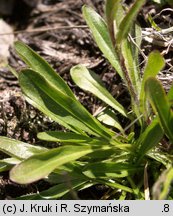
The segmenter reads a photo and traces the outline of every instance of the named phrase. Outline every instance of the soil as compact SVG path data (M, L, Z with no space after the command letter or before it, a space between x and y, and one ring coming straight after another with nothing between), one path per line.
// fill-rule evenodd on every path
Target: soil
M104 9L104 1L100 0L70 0L66 1L60 0L38 0L31 4L24 0L18 2L14 1L13 9L11 13L3 16L5 21L12 25L16 32L15 39L23 41L36 51L48 61L59 74L63 77L84 106L93 114L102 106L102 103L90 94L84 92L74 85L69 74L70 68L75 65L81 63L93 70L100 75L107 88L126 108L130 105L129 97L125 87L120 78L104 58L93 40L90 32L86 25L81 13L81 8L84 3L92 6L101 14L103 14ZM50 148L55 147L57 143L51 144L39 141L36 136L38 132L46 130L65 130L61 126L46 117L41 113L26 102L23 97L17 80L7 68L0 68L0 135L24 141L36 145L43 145ZM0 173L0 199L13 199L21 195L43 190L51 186L47 183L40 181L34 184L21 186L10 181L8 177L8 172ZM143 28L151 27L145 15L149 13L155 17L155 22L164 28L168 28L173 23L173 13L169 5L160 6L152 3L149 1L141 11L138 17L138 21ZM159 49L163 54L166 60L166 68L159 74L160 79L164 84L166 90L168 90L173 79L172 73L173 71L172 49L172 45L165 47L155 44L151 44L143 40L142 48L142 52L147 56L150 51L154 49ZM99 185L86 191L86 195L80 193L78 197L88 199L100 199L108 189ZM18 57L14 51L13 47L11 47L8 61L10 65L19 71L25 66ZM126 6L130 5L132 1L123 1ZM143 55L141 55L141 65L143 65ZM5 155L1 154L0 157L4 159ZM45 28L48 30L39 30ZM128 125L128 122L123 123Z

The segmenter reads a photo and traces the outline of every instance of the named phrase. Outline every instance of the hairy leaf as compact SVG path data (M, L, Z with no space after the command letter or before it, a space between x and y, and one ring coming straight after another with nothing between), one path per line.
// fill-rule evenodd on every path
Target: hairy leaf
M121 48L122 54L124 58L124 64L125 64L128 75L132 84L131 84L137 96L137 98L139 97L139 93L141 84L140 79L140 74L138 68L138 61L137 57L136 57L133 49L134 49L132 42L127 40L124 40L121 45ZM126 80L127 84L127 86L128 88L130 84L129 84L128 80Z
M107 25L106 24L102 17L98 14L91 8L87 6L83 6L83 15L87 23L91 30L95 40L98 46L105 56L121 77L123 77L123 73L120 65L118 57L116 53L110 37Z
M21 58L29 67L35 71L36 71L41 75L45 77L54 87L54 88L58 88L58 90L63 92L65 94L73 98L75 98L74 94L65 82L44 59L35 52L29 47L25 44L21 42L17 41L16 43L15 41L15 48L18 54Z
M132 7L130 9L125 17L124 17L119 26L119 30L117 34L116 42L119 44L121 43L123 39L126 39L131 27L132 27L134 20L136 17L141 8L144 4L147 1L145 0L136 0Z
M144 89L146 80L150 77L155 77L164 66L165 64L164 60L160 53L157 51L152 51L148 57L148 60L144 70L144 73L141 86L140 98L140 102L141 112L144 113L146 112L145 102L146 100L145 87Z
M35 154L41 153L47 151L47 149L42 147L31 145L27 143L25 143L21 141L16 140L1 136L0 139L0 151L1 151L13 157L20 159L25 159Z
M89 137L84 135L72 133L73 132L68 132L52 131L48 131L46 132L41 132L37 134L37 136L39 139L54 142L58 142L75 144L76 143L94 144L104 144L106 143L104 139L92 138Z
M110 109L107 108L102 111L96 116L98 120L109 126L115 127L116 128L123 134L124 134L124 130L120 124L117 118L116 113L114 113L114 111Z
M156 120L155 118L149 126L148 124L148 126L143 133L142 133L137 141L136 146L138 150L137 155L137 161L140 161L146 153L155 147L159 142L162 138L163 137L163 133L162 129L159 124L158 119L157 117Z
M70 186L68 182L66 183L61 183L51 187L50 188L39 193L25 195L17 198L17 199L22 200L43 200L54 199L58 199L62 197L66 194L73 190L74 190L75 193L75 189L79 188L87 182L88 180L79 179L77 180L71 180L70 182Z
M82 130L95 135L104 137L109 140L111 132L102 125L92 115L75 99L56 88L49 81L36 72L28 69L22 71L19 76L19 81L22 89L27 98L26 99L30 98L29 102L54 120L66 127L76 132L76 131L82 133Z
M106 3L106 9L105 9L107 21L108 29L109 29L109 33L110 33L113 44L117 43L116 42L116 36L118 29L120 23L124 16L124 11L122 7L121 0L107 0Z
M15 182L22 184L27 184L36 181L45 177L51 173L57 167L69 162L76 160L81 157L95 151L100 150L102 149L103 151L110 148L111 147L106 146L103 148L93 148L90 146L63 146L65 147L60 147L47 151L47 152L35 155L29 158L17 165L11 170L10 175L10 179Z
M107 162L100 162L96 163L91 163L85 167L83 171L82 171L84 175L85 175L90 178L121 178L125 177L129 175L129 173L136 172L138 169L138 172L141 168L141 167L128 164L123 163Z
M168 98L163 88L161 83L155 78L148 78L145 85L147 93L150 99L151 104L154 110L158 116L159 118L160 124L171 141L173 142L173 111L171 110L171 106L169 102Z
M81 65L77 65L71 69L71 75L74 82L81 88L90 92L96 96L116 110L122 114L122 115L127 116L126 112L122 105L118 103L108 91L107 91L98 75L93 72L88 70L85 66Z

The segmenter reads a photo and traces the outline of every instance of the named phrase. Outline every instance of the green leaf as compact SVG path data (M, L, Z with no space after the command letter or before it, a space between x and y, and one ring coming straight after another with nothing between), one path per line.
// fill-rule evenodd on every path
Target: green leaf
M47 149L45 148L32 145L16 140L1 136L0 137L0 151L1 151L13 157L20 159L25 159L35 154L41 153L47 151Z
M168 170L163 171L161 175L155 184L153 188L153 195L154 197L152 198L159 200L164 200L168 198L169 191L170 193L171 191L171 186L173 179L173 168L172 166L167 169Z
M166 199L170 191L170 188L173 181L173 169L172 167L168 170L167 170L163 185L163 189L159 197L159 201L160 200Z
M111 149L103 150L105 151L99 150L97 151L89 154L85 156L84 157L84 161L88 161L90 163L94 163L92 162L107 160L109 158L115 158L116 156L118 157L119 156L120 157L122 156L119 154L122 154L122 150L114 148L109 148ZM124 158L127 159L128 157L128 152L123 150L124 152L124 156L125 154ZM119 155L117 156L117 153Z
M111 110L106 108L107 109L105 109L96 116L98 120L102 122L107 125L117 128L123 135L124 133L124 131L122 127L118 121L116 114Z
M131 27L132 27L134 20L136 17L141 8L144 4L147 1L145 0L136 0L132 7L130 9L125 17L124 17L119 26L119 31L118 31L116 40L117 44L120 44L122 41L123 40L127 38L129 32Z
M21 162L22 159L19 159L11 157L12 158L7 158L0 160L0 172L3 172L9 170L15 165Z
M148 14L148 20L150 23L151 27L157 31L161 31L161 28L156 24L154 20L150 14Z
M49 189L43 191L39 193L35 194L23 195L25 196L18 197L18 199L23 200L41 200L58 199L62 197L66 194L73 190L80 188L83 185L88 181L81 179L77 179L79 180L71 180L69 184L65 182L54 186L49 188ZM70 183L70 187L69 185Z
M142 41L142 29L139 25L135 23L133 28L131 30L130 34L134 41L135 42L130 43L134 45L133 46L134 58L138 60L137 61L136 63L138 68L139 66L139 61L138 61L140 49Z
M82 11L83 11L83 15L87 23L87 24L91 30L95 40L98 46L103 53L106 58L108 59L111 64L122 78L123 78L123 74L119 61L117 54L114 49L109 33L108 28L105 22L100 15L96 13L93 9L87 6L83 6Z
M106 13L107 23L111 37L113 44L115 44L116 35L118 30L119 25L124 16L124 11L121 4L121 0L107 0L106 3L106 8L105 6L106 10L105 8Z
M25 44L21 42L17 41L18 42L15 42L14 46L18 54L21 58L32 70L37 71L40 75L44 76L46 80L50 82L54 87L54 88L58 88L58 90L63 92L65 94L73 98L75 98L74 94L73 93L66 83L64 81L45 60Z
M142 169L141 168L141 167L128 164L123 163L107 162L100 162L98 163L91 163L85 167L83 171L81 172L85 175L90 178L123 178L127 176L131 173L136 172Z
M69 162L76 160L81 157L95 151L100 150L104 150L111 148L107 146L103 148L93 148L89 146L65 146L63 147L56 148L48 151L47 152L35 155L29 158L17 165L11 170L10 175L10 179L15 182L22 184L27 184L36 181L45 177L51 173L57 167Z
M41 132L37 134L37 136L39 139L54 142L59 142L71 144L79 143L92 144L104 144L106 143L105 140L103 140L95 138L91 138L87 136L79 134L77 134L70 132L66 132L52 131L49 131L45 132Z
M172 142L173 144L173 113L171 109L171 106L164 90L161 83L155 78L148 78L146 82L145 88L150 99L151 104L153 108L157 115L158 115L161 127L162 127L166 134Z
M66 181L73 180L82 179L80 180L85 179L86 181L86 176L82 174L82 169L85 165L85 163L82 163L78 161L74 161L76 162L71 162L63 165L55 169L49 176L45 178L45 180L52 184L62 183Z
M173 106L173 84L170 88L170 89L167 96L171 106L172 104Z
M122 105L117 102L113 97L105 88L101 80L98 75L93 72L88 70L85 66L81 65L76 65L78 66L73 67L70 72L73 80L79 87L85 90L90 92L96 96L116 110L122 114L122 115L127 116L126 112Z
M145 154L156 146L162 138L163 137L163 133L162 129L159 124L158 119L159 118L157 118L153 120L150 125L149 124L143 133L142 133L137 141L136 145L137 151L137 161L139 162L145 155Z
M12 157L8 158L5 158L0 161L2 162L13 165L20 163L22 160L22 159Z
M159 51L154 51L149 54L147 63L144 70L143 81L143 86L145 82L149 77L155 77L164 66L165 64L164 58L162 56Z
M27 99L32 105L36 107L48 116L62 125L71 130L75 132L82 133L85 131L91 134L98 136L104 137L105 139L109 139L112 133L106 128L98 121L75 99L65 94L57 88L54 87L49 81L36 72L28 69L22 71L19 76L19 82L22 89Z
M135 193L133 189L118 183L114 181L110 181L102 179L97 179L96 181L97 183L101 183L101 184L109 186L109 187L124 191L131 193Z
M16 78L18 78L18 74L16 70L12 67L9 65L7 66L8 68Z
M144 70L144 73L141 86L140 98L140 102L141 112L145 114L146 112L146 108L145 103L146 99L145 88L144 90L146 80L150 77L155 77L164 66L165 64L164 58L162 56L158 51L152 51L148 57L148 60Z
M12 167L12 165L3 161L4 160L0 160L0 172L3 172L11 169Z
M69 192L76 189L77 188L78 188L87 182L89 180L82 179L78 179L76 180L72 180L69 182L65 182L62 184L57 185L52 187L47 190L44 191L40 193L40 196L45 199L55 199L59 198L63 196Z
M106 0L105 9L106 16L107 20L107 23L112 25L114 21L120 21L115 19L117 18L116 17L119 5L121 5L121 0ZM123 18L121 15L121 19Z
M128 39L124 39L121 44L120 49L121 47L121 53L124 66L125 74L126 74L125 79L126 84L128 89L131 96L131 100L132 108L134 112L139 119L140 124L142 125L142 119L140 119L140 115L141 115L139 108L139 97L141 85L141 79L139 66L140 64L138 59L139 55L140 46L141 38L141 30L139 26L135 24L133 24L130 30L130 36Z
M128 74L137 97L139 97L140 88L141 84L140 79L140 75L139 70L137 65L139 65L137 57L136 57L133 49L134 49L132 42L127 40L123 40L123 41L121 45L121 51L124 58L124 63L126 67ZM128 87L129 85L129 84L128 80L126 80L127 84Z

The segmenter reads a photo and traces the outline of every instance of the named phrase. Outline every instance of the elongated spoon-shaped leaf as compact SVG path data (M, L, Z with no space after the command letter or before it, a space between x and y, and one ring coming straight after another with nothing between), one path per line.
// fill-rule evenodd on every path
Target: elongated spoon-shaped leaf
M85 179L79 179L75 180L71 180L70 182L70 186L69 187L68 182L64 182L61 184L56 185L46 190L41 192L39 195L41 198L48 199L55 199L60 198L72 190L74 190L79 187L86 183L89 180Z
M77 100L65 94L53 85L42 76L36 72L28 69L29 70L24 70L20 73L19 77L19 81L22 89L24 93L30 100L29 102L35 106L59 123L68 128L74 131L78 131L82 133L82 130L97 136L101 136L107 139L109 139L112 133L107 129L88 112Z
M81 186L87 182L89 180L80 179L76 179L78 180L71 180L70 183L70 188L68 184L69 183L64 182L49 188L49 189L43 191L39 193L25 195L17 198L17 200L42 200L57 199L62 197L69 192L69 191L74 190L80 186Z
M141 135L138 140L136 144L136 145L138 149L137 161L139 162L143 157L146 153L156 146L162 138L163 136L163 131L158 121L158 118L157 118L152 121L152 122L145 130Z
M113 127L117 128L120 132L121 131L122 134L124 134L124 130L118 121L116 114L111 110L110 109L106 109L104 110L97 115L97 119L105 124L110 126Z
M165 132L172 142L173 142L173 113L167 96L163 88L161 83L155 78L148 78L145 86L147 93L150 99L151 104L154 110L158 115L160 122L161 127L163 128Z
M63 146L65 147L61 147L54 149L50 150L44 153L38 154L27 159L18 165L17 165L11 170L10 175L10 179L14 181L15 182L22 184L27 184L38 180L45 177L51 173L55 168L64 164L75 160L81 157L97 150L101 150L101 148L97 149L95 149L90 146L79 146L81 147L75 146ZM111 147L104 147L103 150L109 149Z
M1 136L0 137L0 151L1 151L13 157L21 159L25 159L35 154L41 153L47 151L47 149L45 148L32 145L16 140Z
M136 172L138 169L138 172L141 168L141 167L128 164L121 163L109 162L100 162L98 163L91 163L85 167L83 171L82 171L84 175L85 175L90 178L122 178L127 176L132 172Z
M73 93L66 83L64 81L45 60L30 48L25 44L21 42L17 41L16 43L15 41L15 48L18 54L25 63L32 69L36 71L43 76L56 88L56 87L64 93L73 98L75 98L74 94Z
M134 46L132 42L127 40L123 40L121 47L122 54L124 59L124 63L126 67L129 77L135 92L136 92L137 98L139 98L139 91L141 85L140 82L140 73L138 69L138 59L135 55L134 50ZM128 82L127 80L127 85L129 86Z
M106 0L106 7L105 11L106 13L107 23L112 40L113 44L115 43L116 35L119 25L124 16L124 11L122 7L121 0Z
M141 112L144 113L145 113L146 108L145 107L145 102L146 98L145 89L144 90L146 80L150 77L155 77L164 66L165 64L164 59L158 51L152 51L148 57L148 60L144 70L144 73L141 86L140 99Z
M112 96L105 88L101 80L98 75L97 75L93 72L88 70L85 66L81 65L77 65L72 68L70 72L73 80L79 87L85 90L90 92L96 96L116 110L122 114L122 115L127 116L126 113L126 112L122 105L117 102Z
M55 142L70 143L74 144L75 143L95 144L100 144L100 145L104 143L105 145L105 140L98 139L94 138L91 138L87 136L79 134L77 134L70 132L51 131L50 131L46 131L48 132L42 132L37 134L37 137L42 140L50 141Z
M130 9L125 17L124 17L119 26L119 30L117 34L116 42L119 44L121 43L123 39L126 39L131 27L132 27L133 22L141 8L144 4L147 1L145 0L136 0L132 7Z
M170 107L173 108L173 84L170 88L170 89L167 95L168 100L170 104Z
M123 73L120 65L119 62L117 54L114 49L114 47L112 43L111 38L109 34L108 28L105 22L102 17L91 8L87 6L83 6L82 11L83 11L83 15L87 23L91 30L95 40L98 46L103 53L106 58L108 59L111 64L115 69L121 77L123 77Z
M73 162L67 163L59 167L52 172L45 180L52 184L57 184L65 182L65 179L67 179L67 181L69 176L70 178L70 180L82 179L86 179L86 178L82 173L82 168L84 167L85 163L83 164L77 161Z

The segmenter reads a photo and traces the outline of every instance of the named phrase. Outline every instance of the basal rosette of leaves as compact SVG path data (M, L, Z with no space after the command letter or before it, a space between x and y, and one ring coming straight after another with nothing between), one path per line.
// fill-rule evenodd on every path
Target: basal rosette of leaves
M82 106L66 83L50 65L29 47L21 42L15 42L16 52L28 67L18 73L13 68L12 71L18 78L25 99L32 105L56 122L68 129L68 132L56 131L47 131L38 133L38 139L61 143L60 147L51 149L35 146L5 137L0 137L0 150L10 156L0 161L0 171L10 170L10 180L20 184L28 184L43 179L53 184L49 189L38 193L24 196L18 199L56 199L64 197L72 190L79 191L97 184L107 185L111 189L108 197L114 195L114 199L146 199L146 194L144 189L147 183L144 179L144 172L146 175L146 164L148 164L148 180L150 185L154 185L162 171L166 169L162 189L156 199L173 198L173 193L169 190L173 176L172 159L172 152L168 153L161 150L162 139L165 135L171 144L173 140L173 114L171 109L173 97L173 86L167 95L160 82L156 79L156 75L164 66L164 59L158 51L154 51L149 55L142 74L139 67L140 63L138 59L141 40L141 29L134 21L145 0L137 0L129 10L125 11L120 0L107 0L105 4L106 21L89 6L83 6L83 15L99 48L126 85L131 99L131 108L130 113L108 92L99 76L81 64L72 68L70 72L73 80L80 88L90 92L101 100L106 107L95 118ZM117 119L120 115L124 118L129 118L132 122L128 128L129 133ZM134 121L140 129L137 134L134 128Z

